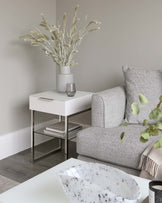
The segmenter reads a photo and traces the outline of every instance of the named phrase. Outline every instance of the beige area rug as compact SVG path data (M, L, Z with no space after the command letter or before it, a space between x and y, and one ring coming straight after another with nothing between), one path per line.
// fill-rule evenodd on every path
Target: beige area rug
M19 184L18 182L12 180L0 175L0 194L6 191Z

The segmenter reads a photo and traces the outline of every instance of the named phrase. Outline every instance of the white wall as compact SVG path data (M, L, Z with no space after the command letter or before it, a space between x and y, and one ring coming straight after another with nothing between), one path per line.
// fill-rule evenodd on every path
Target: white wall
M78 59L79 65L74 68L75 77L78 89L92 91L98 91L113 87L123 83L123 77L121 69L122 65L127 64L133 66L141 66L149 69L152 68L162 68L162 0L87 0L56 0L57 10L57 20L61 21L64 11L68 11L69 16L78 3L80 6L79 13L79 17L84 20L84 16L88 14L89 19L96 19L102 22L101 30L95 33L90 33L82 43L77 59Z
M7 0L0 0L0 136L29 126L30 124L30 119L28 105L28 96L33 93L49 89L55 89L55 65L51 59L44 55L38 48L32 47L27 43L23 42L23 40L19 40L19 36L28 32L32 29L34 25L38 25L41 19L40 17L40 13L44 13L47 18L51 23L55 23L56 19L56 1L54 0Z
M68 15L72 17L72 13L76 4L80 4L79 14L80 18L84 20L84 16L88 14L89 19L96 19L102 22L100 31L89 34L82 43L77 58L79 65L73 68L77 85L77 89L97 92L98 91L116 86L123 83L123 77L121 69L122 65L126 64L136 66L142 66L146 68L162 68L162 0L67 0L0 0L0 125L1 145L14 136L20 136L21 132L24 132L24 138L19 144L18 139L14 139L15 143L10 142L10 146L15 145L20 145L24 142L28 142L28 145L22 145L25 147L29 146L30 141L28 135L29 127L30 123L30 118L28 106L28 97L30 94L50 89L55 89L55 65L51 59L44 55L38 48L32 47L29 44L19 40L19 36L26 33L31 29L33 25L38 25L41 19L40 13L44 13L51 23L56 23L56 10L57 12L57 19L60 23L64 12L67 11ZM86 123L90 120L87 114L83 116L74 118ZM17 146L12 147L18 151ZM37 117L41 120L41 114ZM24 131L20 129L28 129Z

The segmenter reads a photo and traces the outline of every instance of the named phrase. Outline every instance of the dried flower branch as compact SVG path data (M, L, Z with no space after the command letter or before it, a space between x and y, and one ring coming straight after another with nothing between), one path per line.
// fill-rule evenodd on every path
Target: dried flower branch
M76 6L73 17L71 25L69 31L67 29L67 17L66 13L64 13L62 21L62 25L50 25L44 16L45 15L41 15L42 19L41 23L39 25L46 30L50 32L50 36L48 36L42 32L37 28L33 30L28 34L19 37L24 39L24 41L30 41L32 46L38 46L44 51L46 55L51 56L54 62L55 62L60 66L72 66L77 64L73 59L76 53L78 53L78 48L80 45L82 40L88 33L99 30L100 28L101 27L97 27L102 23L94 20L89 22L87 25L80 29L78 29L78 25L80 20L77 16L77 11L79 7L80 6Z

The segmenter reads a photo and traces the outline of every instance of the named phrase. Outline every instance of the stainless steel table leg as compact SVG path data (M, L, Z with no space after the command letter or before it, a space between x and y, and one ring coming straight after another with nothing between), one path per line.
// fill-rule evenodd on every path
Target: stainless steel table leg
M62 120L62 117L63 116L59 115L59 122L63 121Z
M31 160L34 161L34 147L35 143L33 142L35 142L34 137L34 112L35 111L31 110Z
M59 139L59 145L61 148L62 150L62 139ZM60 114L59 116L59 122L63 121L62 120L62 116Z
M65 152L65 160L69 159L68 158L68 116L65 116L65 150L64 148Z
M33 162L38 160L46 156L55 152L59 150L61 150L62 145L62 141L60 138L59 142L59 146L53 150L50 151L42 155L35 157L35 122L34 117L35 111L33 110L31 110L31 161ZM63 120L62 119L62 116L59 116L59 121Z

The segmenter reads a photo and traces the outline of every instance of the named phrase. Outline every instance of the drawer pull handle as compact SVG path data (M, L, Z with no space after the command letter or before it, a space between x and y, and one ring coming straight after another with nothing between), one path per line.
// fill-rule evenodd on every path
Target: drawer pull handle
M54 99L42 97L39 97L39 99L45 101L49 101L49 102L54 100Z

